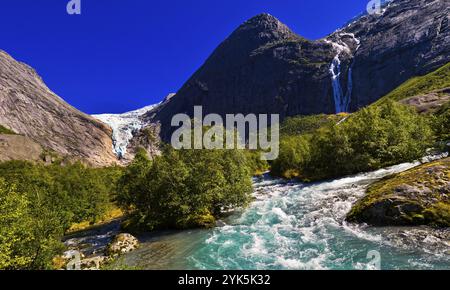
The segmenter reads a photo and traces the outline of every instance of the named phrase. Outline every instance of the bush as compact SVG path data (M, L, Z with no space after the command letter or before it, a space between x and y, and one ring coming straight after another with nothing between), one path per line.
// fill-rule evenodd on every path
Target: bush
M266 160L262 160L262 151L258 150L244 150L243 152L245 155L247 161L247 165L249 168L252 175L256 176L260 176L264 174L265 172L269 171L270 167L269 163Z
M0 221L0 269L50 269L52 265L51 260L61 249L62 245L60 239L62 232L57 215L48 209L48 205L44 201L40 199L42 192L36 191L34 199L24 194L19 192L14 184L7 183L2 179L0 179Z
M32 221L30 217L29 206L29 202L27 198L17 192L14 185L7 185L3 179L0 179L0 257L0 269L15 269L24 267L32 262L31 256L26 254L20 244L30 244L33 238L29 230L32 225Z
M372 106L361 110L350 117L344 122L331 127L323 127L310 134L299 137L286 138L281 142L280 157L273 165L272 171L274 175L285 177L299 177L304 180L315 180L338 177L365 171L375 170L380 168L414 160L423 156L433 140L433 136L429 123L425 118L418 115L413 109L392 101L388 101L379 106Z
M280 154L278 158L272 163L271 171L274 175L288 179L297 178L301 178L306 179L306 177L302 175L304 169L310 161L311 154L310 151L310 135L301 135L299 136L291 136L281 139L280 144Z
M450 103L447 104L447 105L443 107L440 111L437 112L435 117L434 118L434 124L433 128L435 132L436 138L438 142L449 142L450 140Z
M121 169L117 168L91 169L79 163L65 166L52 165L47 166L20 161L12 161L0 164L0 204L1 209L0 222L0 269L48 269L52 267L52 260L63 248L61 239L67 229L74 223L85 221L95 222L98 218L103 216L110 205L110 195L115 187L115 181L120 174Z
M222 212L233 208L246 205L249 201L252 188L250 170L245 156L242 151L228 150L177 150L167 147L163 150L163 154L151 162L143 154L138 154L119 182L119 193L117 200L124 209L131 210L132 218L132 226L145 230L168 228L184 229L188 228L213 226L216 218L220 216Z

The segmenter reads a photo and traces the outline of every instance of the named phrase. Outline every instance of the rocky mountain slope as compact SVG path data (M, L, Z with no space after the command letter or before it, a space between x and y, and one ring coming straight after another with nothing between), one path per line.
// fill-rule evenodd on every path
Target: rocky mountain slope
M15 160L19 160L38 161L43 160L43 148L37 143L31 139L27 137L19 135L5 134L0 134L0 162Z
M205 113L216 113L223 115L230 113L277 113L282 117L323 113L350 112L376 101L410 78L430 72L450 61L449 0L395 0L379 14L362 16L323 39L311 41L297 35L273 16L266 14L259 15L245 22L224 41L166 105L160 107L154 115L146 118L161 122L163 137L167 140L171 131L170 123L172 116L178 113L193 114L194 105L202 105Z
M68 104L49 89L35 71L28 66L15 60L5 52L0 51L0 124L23 136L29 137L46 149L51 150L61 155L84 160L95 166L102 166L115 163L117 159L112 150L111 128L99 121L77 110Z

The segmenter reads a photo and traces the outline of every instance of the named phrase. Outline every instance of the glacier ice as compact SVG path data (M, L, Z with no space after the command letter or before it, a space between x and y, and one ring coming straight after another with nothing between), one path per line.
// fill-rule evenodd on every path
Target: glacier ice
M133 111L121 114L106 114L94 115L92 116L107 124L112 128L113 132L112 138L113 140L113 150L116 155L120 158L124 158L125 154L126 154L129 143L135 134L146 125L144 121L140 118L145 114L155 109L159 104L155 105L152 105Z

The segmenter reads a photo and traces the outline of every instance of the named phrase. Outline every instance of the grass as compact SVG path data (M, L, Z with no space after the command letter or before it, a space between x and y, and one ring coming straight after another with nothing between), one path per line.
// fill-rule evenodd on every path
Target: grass
M14 135L17 134L13 131L1 125L0 126L0 134L10 135Z
M116 219L120 218L124 216L124 214L122 210L114 206L112 206L112 207L98 222L94 223L94 224L87 221L79 223L73 224L69 229L66 234L70 234L86 230L92 227L98 226L109 222Z
M404 83L387 95L378 101L376 104L387 100L388 99L399 101L407 98L416 96L422 94L426 94L438 90L450 87L450 63L448 63L435 71L423 76L416 77L409 80Z
M281 124L280 131L281 136L294 136L308 134L313 132L320 128L325 127L329 127L333 126L343 119L349 115L346 114L330 115L320 114L322 115L300 116L292 117L288 118Z

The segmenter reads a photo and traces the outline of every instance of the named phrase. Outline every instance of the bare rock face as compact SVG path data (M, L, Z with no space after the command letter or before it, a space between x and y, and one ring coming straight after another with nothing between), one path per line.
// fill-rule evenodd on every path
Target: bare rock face
M148 124L139 131L136 134L130 141L130 143L128 146L128 150L123 159L123 163L126 165L132 162L139 149L144 149L147 153L148 157L153 160L157 156L161 155L160 147L161 143L160 136L160 128L159 124Z
M15 160L40 161L42 157L43 149L40 145L31 139L27 137L18 135L0 135L0 162Z
M382 15L364 16L351 24L343 30L348 33L354 33L361 41L361 46L354 55L353 76L353 88L352 109L357 109L377 100L391 91L410 78L417 76L424 75L437 69L450 61L450 29L449 25L450 5L450 0L394 0L383 11Z
M30 138L44 147L64 156L68 156L83 160L94 166L105 166L117 162L112 150L111 129L99 121L75 109L51 91L33 69L26 65L15 60L5 52L0 51L0 124L20 134Z
M446 88L441 90L437 90L427 94L415 96L402 100L401 103L415 107L419 113L433 113L439 110L443 106L449 102L450 102L450 88Z
M379 99L412 77L429 73L450 61L449 0L394 0L379 15L364 15L323 39L313 41L307 40L297 35L273 16L266 14L259 15L247 21L234 31L212 54L198 71L188 80L171 100L159 108L157 112L147 118L161 122L162 139L168 140L172 131L170 124L171 118L177 113L186 113L193 116L193 106L202 105L205 114L216 113L220 115L242 113L280 114L282 119L288 116L343 112L352 112Z

